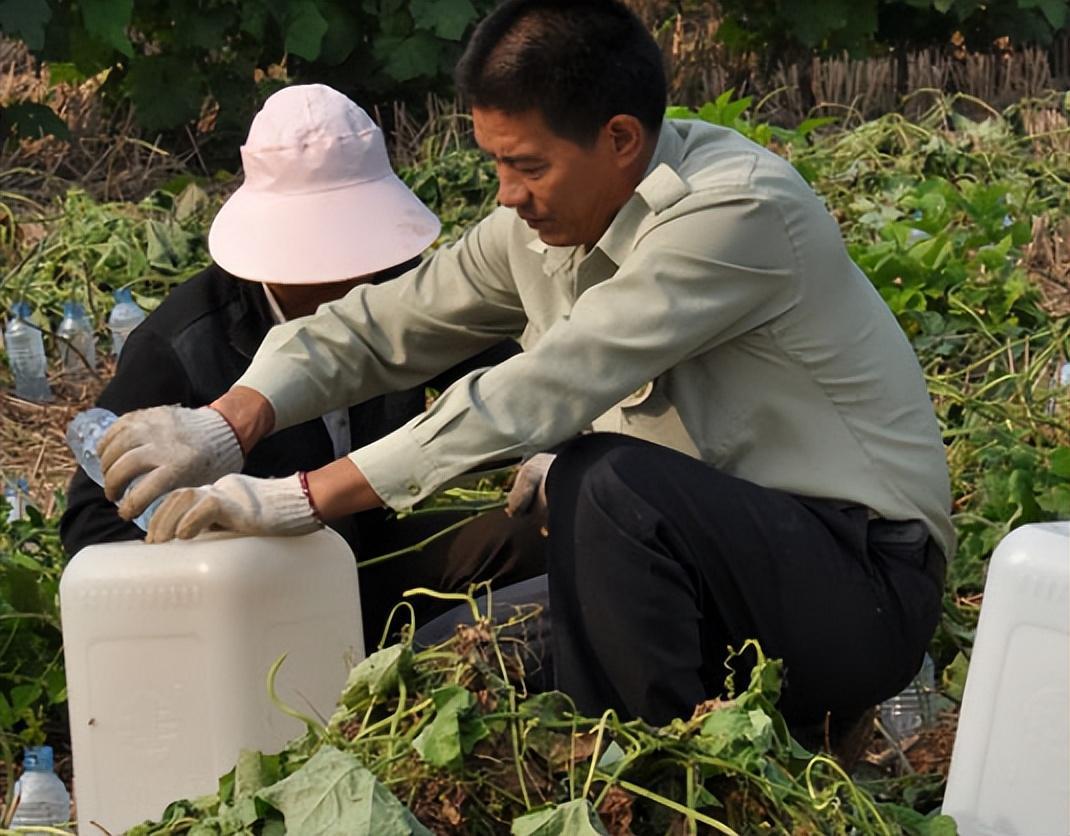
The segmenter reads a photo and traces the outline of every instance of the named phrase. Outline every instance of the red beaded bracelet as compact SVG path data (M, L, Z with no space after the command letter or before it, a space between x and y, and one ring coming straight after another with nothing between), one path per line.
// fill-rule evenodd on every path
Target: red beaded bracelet
M309 489L307 471L298 471L297 474L302 492L308 503L313 516L317 521L322 523L323 519Z

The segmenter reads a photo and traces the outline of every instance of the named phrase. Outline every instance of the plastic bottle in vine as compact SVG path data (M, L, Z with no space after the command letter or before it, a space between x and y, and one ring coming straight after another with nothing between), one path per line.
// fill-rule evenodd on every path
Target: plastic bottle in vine
M6 521L10 523L22 518L28 505L29 487L27 480L23 476L13 480L3 479L3 494L9 508Z
M82 306L75 301L67 301L64 306L64 317L59 326L56 333L63 372L70 377L86 377L96 365L96 351L93 327Z
M5 328L4 341L5 348L14 378L16 395L24 399L41 402L50 401L53 396L47 379L47 358L40 329L30 321L30 306L25 302L17 302L12 308L12 315Z
M68 425L66 435L67 442L78 463L88 476L99 485L103 486L104 479L99 457L97 453L97 445L109 427L117 420L117 416L110 411L99 407L95 407L78 414ZM141 515L132 521L143 530L147 531L150 518L162 500L162 496L154 501ZM128 492L139 479L135 479L126 487Z
M50 745L26 748L23 763L23 773L15 785L14 794L19 800L11 823L12 827L30 827L34 826L54 828L70 821L71 803L70 795L63 783L53 770L53 751Z
M897 743L921 731L933 723L935 686L934 663L929 654L925 654L921 668L910 684L902 692L880 704L880 719L884 727Z
M114 292L115 304L108 317L108 325L112 338L112 352L116 357L120 355L125 342L129 335L146 317L146 313L133 299L129 288L123 288Z

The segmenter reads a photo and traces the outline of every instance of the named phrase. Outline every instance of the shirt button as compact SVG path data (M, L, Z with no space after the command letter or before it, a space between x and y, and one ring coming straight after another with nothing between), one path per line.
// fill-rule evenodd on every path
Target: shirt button
M618 406L622 408L628 408L640 405L646 401L650 396L654 387L654 382L650 381L645 384L620 402Z
M406 487L409 494L414 496L420 493L420 486L414 482L409 482Z

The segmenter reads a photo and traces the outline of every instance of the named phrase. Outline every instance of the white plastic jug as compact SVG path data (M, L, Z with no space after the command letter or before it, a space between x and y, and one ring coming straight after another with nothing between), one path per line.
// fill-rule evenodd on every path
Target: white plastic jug
M992 556L954 745L943 811L956 819L961 836L1068 836L1070 830L1070 583L1070 521L1021 526L1001 542Z
M345 541L329 528L299 537L241 537L218 535L151 545L139 541L94 545L81 550L70 562L61 579L60 593L79 832L96 832L93 821L116 834L147 818L157 818L170 801L215 792L218 777L232 768L242 747L273 753L305 728L271 704L266 686L269 669L279 656L287 654L275 683L281 700L311 717L329 718L352 664L364 657L355 558Z

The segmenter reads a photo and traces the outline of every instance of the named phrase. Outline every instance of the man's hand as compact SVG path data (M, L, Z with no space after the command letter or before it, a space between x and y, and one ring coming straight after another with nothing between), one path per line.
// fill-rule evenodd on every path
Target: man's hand
M238 474L230 474L205 487L179 489L170 494L151 517L146 539L150 543L161 543L175 538L190 539L208 530L223 530L263 536L296 535L308 533L322 527L302 487L298 475L277 479L267 479Z
M161 406L127 413L118 419L99 442L98 450L105 479L105 495L114 502L120 500L119 515L128 520L137 517L155 498L176 488L208 484L226 474L240 471L243 461L243 452L238 439L225 418L217 410L207 407L192 409L176 406ZM127 485L140 477L138 483L124 496Z
M522 464L515 478L514 483L507 497L506 512L509 516L515 516L532 513L545 518L547 508L546 503L545 483L546 477L556 455L548 453L537 453Z

